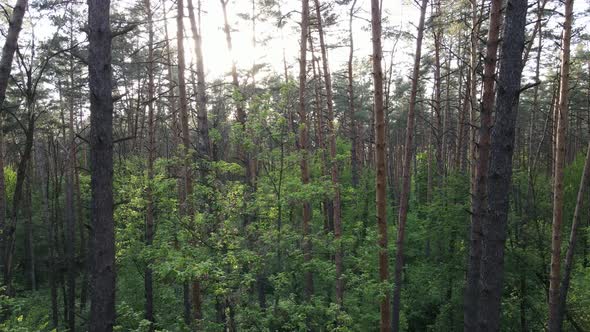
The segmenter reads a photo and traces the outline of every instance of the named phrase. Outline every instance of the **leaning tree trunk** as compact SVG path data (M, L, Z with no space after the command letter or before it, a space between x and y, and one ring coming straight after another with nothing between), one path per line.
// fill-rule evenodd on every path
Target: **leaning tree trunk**
M91 261L92 271L91 283L92 287L90 317L88 324L89 331L94 332L112 331L115 323L115 291L116 281L115 258L115 242L113 208L113 129L112 124L113 114L111 52L110 0L88 0L89 77L91 120L90 145L91 169L91 187L92 245Z
M5 100L6 92L11 71L14 54L18 46L18 37L22 27L23 18L28 4L28 0L17 0L10 19L7 33L0 60L0 108ZM10 247L9 243L10 239L7 235L8 231L6 221L6 206L3 151L3 135L2 128L0 128L0 158L0 230L2 233L0 240L0 254L6 258ZM10 279L5 279L10 273L10 268L6 266L8 261L4 260L4 283L10 291ZM3 111L0 116L3 116Z
M561 60L559 105L556 111L557 130L556 134L555 153L554 179L553 186L553 207L552 240L549 297L549 314L548 323L550 332L557 332L561 330L559 315L559 310L561 259L561 252L562 236L561 231L563 220L564 176L563 171L565 166L566 152L566 141L568 121L569 88L570 68L570 42L572 34L573 6L573 0L566 0L565 5L565 17L562 40L562 49Z
M411 179L411 162L413 158L413 145L415 121L415 113L418 87L418 83L420 76L420 67L426 10L428 0L422 0L416 45L412 78L410 97L405 140L402 174L402 187L398 219L398 226L396 244L396 255L394 277L393 310L392 331L399 331L401 303L400 305L402 282L405 228L408 213Z
M501 313L501 300L503 287L504 265L504 246L507 235L507 225L509 209L509 195L512 176L512 160L515 144L515 131L521 85L522 61L522 56L525 44L525 35L527 4L527 0L509 0L506 7L505 22L502 38L501 59L497 87L495 114L495 124L492 130L490 150L490 163L487 175L487 190L488 208L484 215L482 226L483 233L482 254L480 268L480 283L478 331L500 331Z
M564 273L560 288L560 295L557 313L558 327L561 328L565 314L566 303L570 282L573 265L574 252L577 241L578 231L580 224L581 214L581 210L583 206L583 201L590 177L590 144L589 144L586 156L585 164L579 187L570 234L569 243L565 258Z

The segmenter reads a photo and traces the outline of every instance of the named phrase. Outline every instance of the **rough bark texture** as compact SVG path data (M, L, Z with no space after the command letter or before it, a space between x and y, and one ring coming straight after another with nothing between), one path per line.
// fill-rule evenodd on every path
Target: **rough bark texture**
M376 178L376 215L378 230L379 264L379 279L385 288L389 281L388 263L388 237L387 233L386 188L386 152L385 117L383 93L382 47L381 42L381 16L379 0L371 0L371 9L372 45L373 48L372 59L374 90L374 106L376 147L375 152ZM390 314L390 295L388 291L380 303L380 332L387 332L390 328L391 317Z
M415 115L418 86L420 75L420 67L426 10L428 0L421 0L421 9L417 36L411 87L404 149L403 156L402 179L402 185L398 218L396 246L396 255L394 275L394 284L393 303L392 330L396 332L400 330L400 313L401 307L400 300L401 296L404 248L405 228L408 213L411 179L411 162L413 158L413 145L415 121Z
M497 53L501 18L502 0L492 0L489 18L489 24L484 63L483 87L480 120L480 126L478 132L478 141L476 147L477 159L472 170L472 191L470 245L470 252L467 276L467 286L465 291L464 312L464 331L475 331L477 324L481 252L482 240L481 227L486 209L486 190L490 143L490 135L492 124L492 113L494 105L494 90Z
M559 103L556 112L557 130L555 136L555 158L553 192L553 211L552 234L549 298L549 321L548 323L550 332L557 332L561 330L558 314L560 291L561 254L563 213L564 183L564 176L563 172L566 158L566 145L568 121L570 64L570 42L572 34L573 8L573 0L565 0L565 18L563 27L562 44Z
M89 326L89 331L94 332L112 331L115 323L115 291L116 281L115 258L115 244L113 210L113 130L112 126L113 114L112 83L111 52L110 0L88 0L88 25L89 53L88 58L91 113L90 150L91 164L91 187L92 201L91 210L93 231L91 245L92 251L91 304Z
M504 246L507 234L507 226L509 207L509 196L512 173L512 158L514 153L516 118L518 107L522 69L522 56L524 48L527 5L527 0L508 0L505 10L505 21L502 39L502 44L495 112L495 124L491 134L490 157L489 169L487 175L487 192L488 206L482 224L483 236L480 279L479 316L478 331L500 331L501 313L501 299L503 287L504 265Z
M301 174L301 179L304 186L310 183L310 173L308 163L308 132L309 128L306 109L305 93L306 81L307 77L306 72L307 35L309 26L309 5L308 0L302 0L301 24L300 41L299 76L299 91L298 110L300 119L299 130L299 147L301 154L300 164ZM303 244L304 262L308 265L311 261L312 256L311 227L311 203L306 199L303 203ZM304 293L306 300L310 300L313 293L313 274L309 267L306 267L304 274Z

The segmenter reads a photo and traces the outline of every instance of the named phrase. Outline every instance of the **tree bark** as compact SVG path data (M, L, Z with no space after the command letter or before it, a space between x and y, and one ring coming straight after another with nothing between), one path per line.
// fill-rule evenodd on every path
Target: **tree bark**
M400 317L401 305L400 301L401 295L404 252L405 224L406 225L409 203L411 179L411 162L413 158L413 154L416 100L417 100L418 85L420 77L420 67L425 19L428 0L421 0L420 15L417 36L411 86L410 97L403 156L402 181L402 190L400 196L400 203L398 219L396 246L396 255L394 275L394 284L393 303L392 330L396 332L400 330Z
M335 255L336 275L336 299L337 303L341 308L343 305L344 292L343 267L343 250L341 241L342 233L340 185L338 165L336 151L336 133L334 127L334 113L332 83L330 71L328 63L327 52L324 37L323 25L319 0L314 0L322 59L324 75L324 81L326 92L326 101L328 113L328 124L329 145L331 172L331 178L334 192L332 206L333 210L334 236L336 251Z
M153 103L154 99L154 42L153 15L150 0L145 0L144 4L147 18L148 40L148 50L147 69L148 79L147 94L148 117L147 174L146 199L147 203L146 208L145 235L145 244L148 249L153 245L154 230L154 200L153 196L154 174L154 164L156 156L155 132L156 122ZM152 332L154 328L153 280L153 272L150 266L151 262L148 261L144 270L145 311L145 319L151 323L149 329Z
M200 0L198 0L199 26L197 29L197 27L192 0L188 0L189 17L191 25L191 29L195 45L197 84L197 117L199 138L197 146L200 158L210 159L210 147L209 132L207 112L207 102L204 65L202 47L202 37L200 23L200 18L201 12L200 8L201 4Z
M494 91L497 54L501 18L502 0L492 0L490 9L489 24L484 63L483 87L480 118L480 126L478 130L478 141L476 145L477 161L476 159L472 181L471 224L470 235L470 250L467 277L467 286L465 291L464 312L464 332L475 331L477 324L481 254L482 248L482 223L486 209L486 191L490 144L490 136L492 125L492 114L494 106Z
M348 77L348 83L347 88L350 119L350 126L352 139L351 146L351 178L353 188L358 188L359 184L359 169L360 165L359 158L359 150L360 146L359 139L359 130L355 110L355 101L353 85L353 65L354 53L353 30L353 23L354 11L356 6L357 0L353 0L349 13L349 37L350 41L349 46L349 56L347 65Z
M306 109L305 95L307 64L306 58L307 48L307 36L309 25L309 4L308 0L302 0L300 43L299 74L299 81L298 110L300 119L299 130L299 148L301 152L300 167L302 184L305 186L310 183L310 173L308 163L308 135L309 127ZM303 231L303 249L304 263L307 265L311 262L312 254L311 227L311 204L306 197L303 203L303 221L302 225ZM313 275L310 267L306 266L304 273L304 294L306 301L310 300L313 293Z
M570 63L570 44L572 33L573 9L573 0L565 0L565 16L563 28L560 79L559 105L556 111L557 131L555 135L556 139L555 148L555 158L553 191L553 209L551 259L549 295L549 313L548 320L549 332L557 332L561 330L559 318L559 311L561 259L562 230L563 216L564 182L564 176L563 171L565 166L568 119L569 95Z
M113 211L113 131L112 125L113 115L111 53L110 0L88 0L89 75L91 122L90 142L91 168L91 187L92 199L91 210L93 231L92 236L92 274L91 283L92 287L90 317L88 325L89 331L94 332L112 331L115 323L115 295L116 281L115 258L115 241Z
M10 18L9 25L0 60L0 107L2 107L5 100L8 83L10 76L14 54L18 46L18 37L22 27L23 18L28 4L28 0L17 0L13 8L12 14ZM7 293L11 294L11 285L10 270L11 268L7 259L10 248L10 242L9 227L6 220L6 204L4 176L4 163L3 138L0 139L0 196L0 228L2 235L0 239L1 247L0 253L5 259L3 264L4 278L4 283L7 288ZM0 115L4 114L3 109ZM0 134L3 137L3 133Z
M507 234L507 225L509 209L509 195L512 176L512 165L515 142L515 130L521 84L522 64L522 56L525 44L525 35L527 4L527 0L509 0L506 6L505 23L503 28L500 68L496 98L495 117L495 124L492 130L490 149L490 162L487 174L487 193L488 205L483 218L482 228L483 232L482 251L480 270L480 286L478 331L500 331L501 313L501 300L503 288L504 264L504 246Z
M382 46L381 43L381 12L379 0L371 0L371 13L372 45L373 49L372 56L372 60L374 91L374 106L376 147L375 152L376 176L376 216L378 228L379 266L379 277L382 287L388 288L389 279L388 272L388 239L387 230L386 191L386 151L385 118L383 94ZM390 314L390 295L387 290L384 296L381 300L380 307L380 332L387 332L390 328L391 317Z

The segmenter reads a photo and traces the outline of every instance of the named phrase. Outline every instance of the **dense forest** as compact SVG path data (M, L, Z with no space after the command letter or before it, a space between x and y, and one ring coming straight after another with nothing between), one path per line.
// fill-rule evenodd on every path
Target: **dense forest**
M393 0L86 0L1 0L0 117L0 331L590 331L590 159L590 2L582 0Z

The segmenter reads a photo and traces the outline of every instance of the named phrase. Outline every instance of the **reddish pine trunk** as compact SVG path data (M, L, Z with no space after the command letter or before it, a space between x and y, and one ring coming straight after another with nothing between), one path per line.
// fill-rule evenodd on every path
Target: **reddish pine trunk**
M300 168L301 170L301 179L304 186L310 183L310 173L308 163L308 133L309 127L307 118L305 97L306 73L307 36L309 25L309 5L308 0L302 0L300 43L299 76L299 93L298 108L300 120L299 133L299 148L301 152ZM311 204L306 198L303 204L303 248L304 262L308 265L312 257L311 226ZM304 294L307 301L309 301L313 293L313 275L310 267L306 267L304 274Z
M470 251L467 276L467 286L465 291L464 310L464 331L474 331L477 325L479 290L482 231L481 227L486 209L486 193L490 143L490 138L492 123L492 115L494 104L494 94L495 76L499 33L501 22L501 14L502 0L491 0L488 34L486 46L486 55L484 61L483 87L477 148L477 154L472 182L471 222L470 239Z
M565 3L565 17L562 41L561 68L559 103L556 109L556 116L557 126L555 136L555 160L553 190L553 210L551 258L549 297L549 319L548 323L550 332L556 332L561 330L559 315L559 310L561 259L561 232L563 220L564 178L563 170L565 166L568 119L569 93L570 63L570 42L572 34L573 6L573 0L567 0Z
M372 60L374 89L374 108L376 145L375 150L376 178L376 213L379 237L378 241L379 251L379 278L384 287L389 284L388 259L387 218L386 207L386 151L385 118L383 94L382 46L381 45L381 14L379 0L371 0L371 7L372 46L373 46ZM380 304L380 332L387 332L390 328L390 295L387 291Z

